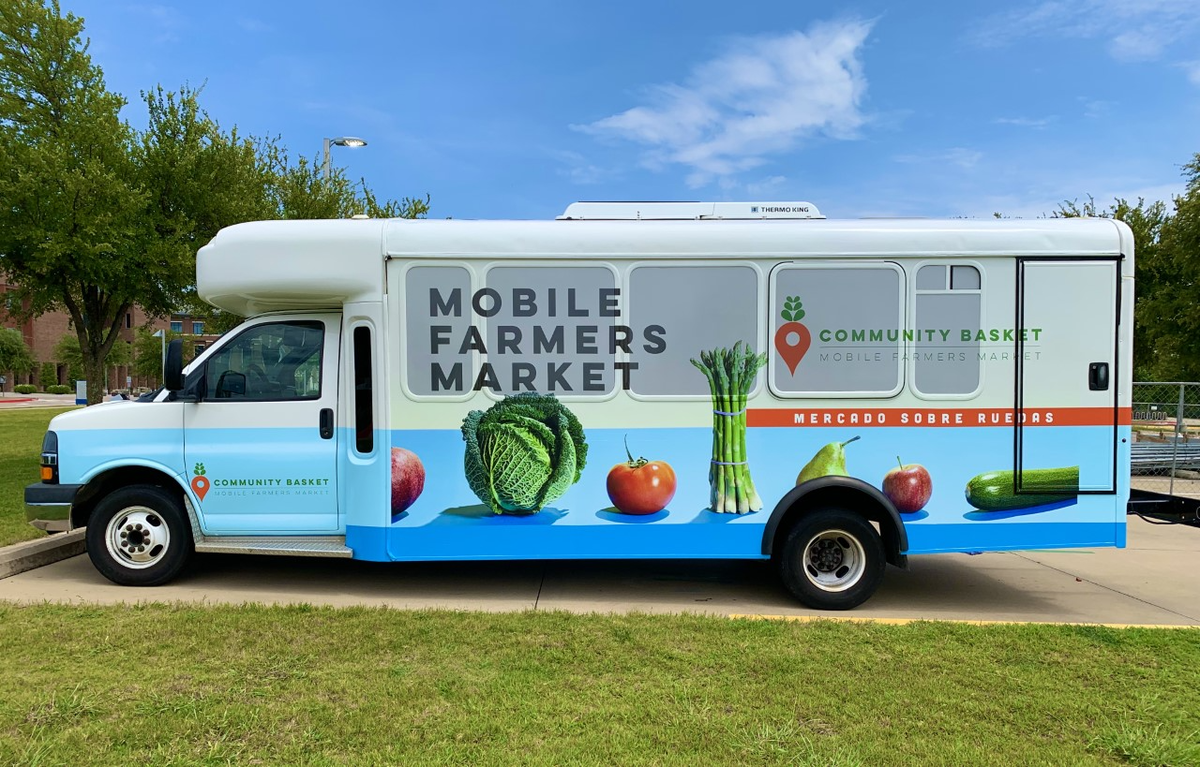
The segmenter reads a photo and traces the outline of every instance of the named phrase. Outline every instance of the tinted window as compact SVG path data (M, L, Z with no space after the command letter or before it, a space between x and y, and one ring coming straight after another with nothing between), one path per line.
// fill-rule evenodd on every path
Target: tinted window
M925 331L914 338L911 351L914 389L924 395L969 395L978 389L981 375L980 346L977 335L981 325L982 300L980 271L972 265L925 265L918 272L915 295L915 327ZM930 270L935 270L937 280L923 279Z
M320 396L324 328L322 323L313 321L257 325L243 332L213 355L206 365L207 386L210 398L249 401L315 399Z
M710 395L706 376L689 362L704 350L731 348L740 340L758 351L759 290L757 270L746 266L687 266L640 266L631 270L629 277L629 325L640 333L629 345L629 359L635 366L630 373L631 391L645 395ZM648 343L659 336L653 335L661 328L663 343Z
M361 326L354 329L353 336L356 442L356 451L366 454L372 452L374 445L372 352L371 329Z
M781 396L818 396L822 394L873 396L894 394L900 389L905 341L912 335L905 328L902 295L902 273L894 265L796 265L777 266L772 284L772 389Z

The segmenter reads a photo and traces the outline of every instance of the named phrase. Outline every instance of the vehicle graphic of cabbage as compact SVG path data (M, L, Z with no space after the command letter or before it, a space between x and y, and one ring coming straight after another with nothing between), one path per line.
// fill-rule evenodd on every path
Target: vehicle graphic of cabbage
M464 420L461 432L466 443L465 474L469 485L478 498L496 514L533 514L563 495L567 489L579 479L586 460L587 448L581 424L576 417L552 395L524 392L501 400L486 411L471 411Z

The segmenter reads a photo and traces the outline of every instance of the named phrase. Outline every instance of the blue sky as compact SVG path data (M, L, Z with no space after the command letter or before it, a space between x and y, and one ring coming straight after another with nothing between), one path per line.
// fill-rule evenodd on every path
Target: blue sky
M431 195L433 218L551 218L577 199L808 200L831 217L890 215L949 216L1035 216L1052 211L1058 201L1092 195L1105 204L1115 196L1166 199L1183 188L1179 167L1200 151L1200 3L1195 0L1042 0L829 4L790 2L520 2L391 3L229 2L126 3L119 0L63 0L63 8L84 17L94 59L104 69L109 87L129 97L128 120L144 124L139 90L206 83L202 103L221 123L253 134L278 135L294 154L317 155L324 136L355 135L370 141L363 149L334 148L334 161L387 197Z

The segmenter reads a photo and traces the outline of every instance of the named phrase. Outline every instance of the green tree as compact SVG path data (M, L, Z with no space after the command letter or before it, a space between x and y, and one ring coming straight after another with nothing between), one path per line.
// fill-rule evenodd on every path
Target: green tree
M102 396L107 385L109 368L119 366L130 365L133 361L133 353L132 344L118 340L111 347L100 368L102 372L99 377L84 377L85 361L77 336L67 333L57 342L54 349L55 361L68 367L68 376L72 381L81 380L95 381L99 383L89 386L89 402L91 398L90 388L99 388Z
M36 361L19 330L8 328L0 328L0 375L6 375L10 373L22 374L33 372L37 365Z
M1153 264L1153 272L1146 285L1138 283L1137 290L1146 296L1146 321L1155 322L1153 371L1157 380L1200 381L1200 301L1200 152L1182 170L1187 183L1184 194L1174 199L1175 213L1162 225L1159 251Z
M61 306L71 315L82 354L82 364L91 379L101 380L104 361L117 339L121 318L145 286L128 258L144 195L130 184L132 132L119 116L125 100L106 88L101 70L91 60L86 42L81 41L82 20L70 14L63 15L56 0L48 6L28 0L12 0L0 6L0 166L0 269L17 282L21 296L30 299L34 314ZM94 387L89 399L99 401L101 387Z
M164 340L153 335L153 331L147 327L140 327L136 332L133 344L133 375L145 378L161 383ZM173 340L182 338L184 359L191 359L194 355L194 342L192 338L170 330L165 330L165 345Z
M41 390L45 391L46 387L58 384L57 373L57 365L53 362L46 362L41 365L38 380L38 384Z
M194 252L222 227L246 220L296 217L393 216L420 217L428 212L428 198L380 202L364 183L352 185L339 168L326 181L315 163L301 159L293 164L277 139L256 139L223 128L200 107L198 90L185 88L169 93L160 86L142 94L148 114L148 127L140 134L119 118L126 99L106 88L101 69L91 60L80 17L62 13L57 0L5 0L0 6L0 270L17 283L31 315L62 307L71 315L81 351L81 365L88 378L99 381L126 314L135 302L153 318L184 309L207 318L212 332L219 332L239 322L200 304L194 290ZM102 387L93 386L88 399L98 402Z
M1161 201L1147 202L1140 197L1135 205L1119 197L1106 209L1100 209L1090 196L1082 205L1075 201L1064 201L1052 217L1105 217L1120 220L1130 226L1134 236L1135 279L1134 376L1136 380L1161 380L1162 354L1170 332L1159 319L1161 307L1157 305L1161 289L1170 285L1173 279L1161 242L1164 228L1171 219L1165 203Z

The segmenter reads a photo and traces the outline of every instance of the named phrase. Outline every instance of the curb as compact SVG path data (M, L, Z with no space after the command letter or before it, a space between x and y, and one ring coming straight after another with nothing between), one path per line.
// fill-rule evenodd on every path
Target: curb
M85 534L87 528L80 528L70 532L54 534L49 536L0 548L0 580L33 569L84 553L86 549Z
M16 398L0 397L0 405L22 403L27 403L36 401L36 398Z
M728 614L729 618L735 620L809 623L832 622L904 626L916 623L934 623L979 626L1082 626L1115 629L1177 629L1200 630L1200 626L1192 624L1135 624L1041 621L952 619L942 618L896 618L861 616L827 615L781 615L759 614Z

